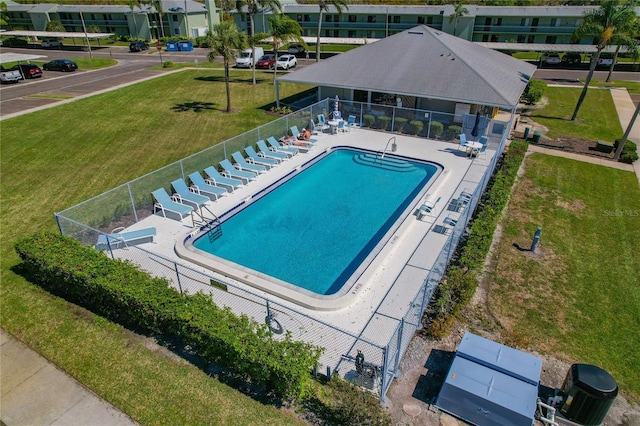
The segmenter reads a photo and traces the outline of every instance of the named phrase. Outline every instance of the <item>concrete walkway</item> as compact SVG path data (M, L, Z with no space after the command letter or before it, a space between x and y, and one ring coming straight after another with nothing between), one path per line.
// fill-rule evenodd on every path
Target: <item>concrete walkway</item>
M610 90L622 128L623 132L626 130L636 109L636 105L633 102L626 88L618 88ZM638 117L635 122L629 134L628 139L633 142L638 146L637 151L640 150L640 117ZM640 186L640 160L637 160L632 165L635 171Z
M84 387L77 381L6 332L0 329L0 419L6 426L19 425L76 425L80 426L97 425L129 426L138 424Z

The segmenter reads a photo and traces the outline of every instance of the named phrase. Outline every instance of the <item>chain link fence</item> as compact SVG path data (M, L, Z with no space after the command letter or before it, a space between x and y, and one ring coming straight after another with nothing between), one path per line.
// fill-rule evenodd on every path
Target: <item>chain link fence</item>
M116 252L117 241L108 237L106 251L111 257L129 261L139 266L153 276L165 278L183 294L193 294L200 292L210 295L219 306L227 307L238 315L245 315L259 322L265 322L276 336L290 333L294 339L308 342L324 348L316 374L338 374L383 398L397 373L402 358L415 332L421 328L421 318L466 228L480 197L487 185L505 145L509 127L507 122L493 121L488 131L489 140L496 148L497 152L476 188L471 201L461 214L431 270L403 317L399 318L384 313L378 308L365 328L358 334L347 331L266 297L258 292L249 291L216 274L203 272L140 247L130 246ZM94 246L99 236L110 233L115 228L128 227L153 214L152 191L162 187L168 190L171 181L215 164L261 139L284 136L291 126L312 128L318 113L329 117L335 108L333 99L326 99L185 158L56 214L56 220L61 233L74 238L86 245ZM455 140L461 131L461 119L452 114L346 101L340 101L341 117L356 116L358 125L385 132L408 134L428 139Z

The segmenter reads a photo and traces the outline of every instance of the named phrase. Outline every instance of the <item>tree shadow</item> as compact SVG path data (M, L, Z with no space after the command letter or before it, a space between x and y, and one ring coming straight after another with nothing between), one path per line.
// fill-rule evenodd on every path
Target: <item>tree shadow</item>
M214 103L208 102L194 101L186 102L174 105L172 108L173 111L178 112L183 112L192 110L192 111L197 113L202 112L206 110L214 110Z

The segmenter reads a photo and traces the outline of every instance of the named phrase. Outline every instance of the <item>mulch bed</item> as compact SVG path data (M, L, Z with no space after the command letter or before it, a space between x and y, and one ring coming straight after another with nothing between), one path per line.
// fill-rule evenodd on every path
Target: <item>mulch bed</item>
M542 136L539 143L535 144L529 138L529 143L546 148L555 149L567 152L571 152L584 155L606 159L613 161L614 153L607 153L596 150L597 142L596 140L589 140L572 137L565 137L554 139ZM524 136L523 132L513 131L512 135L517 138L523 138Z

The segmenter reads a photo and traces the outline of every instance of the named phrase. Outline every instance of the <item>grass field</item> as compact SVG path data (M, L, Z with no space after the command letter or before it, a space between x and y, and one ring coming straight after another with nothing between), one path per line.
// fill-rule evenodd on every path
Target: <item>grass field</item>
M494 255L495 269L491 276L494 285L488 298L491 309L505 326L523 336L535 348L544 353L551 353L574 362L591 363L602 367L611 373L623 391L640 402L640 274L640 190L634 173L536 153L526 159L526 171L517 184L503 221L503 234ZM542 227L541 255L533 256L513 246L529 247L537 225Z
M588 91L576 121L570 120L582 88L547 87L546 92L548 103L544 108L531 113L533 120L549 128L548 136L554 138L572 136L590 140L602 140L612 142L617 138L621 137L623 133L609 90L593 88Z
M241 111L231 114L222 113L226 100L220 70L186 71L57 107L2 121L1 170L0 192L2 199L0 219L1 239L0 315L2 327L58 365L84 384L143 424L297 424L296 420L271 406L263 405L218 382L193 366L148 350L126 330L50 295L12 271L18 260L12 244L22 236L41 230L56 231L54 213L130 180L273 119L262 110L275 99L270 75L260 73L260 85L250 85L250 72L232 73L232 104ZM307 88L285 84L280 87L282 96L295 94ZM211 108L197 112L192 108L175 108L181 105L192 105L211 102Z

